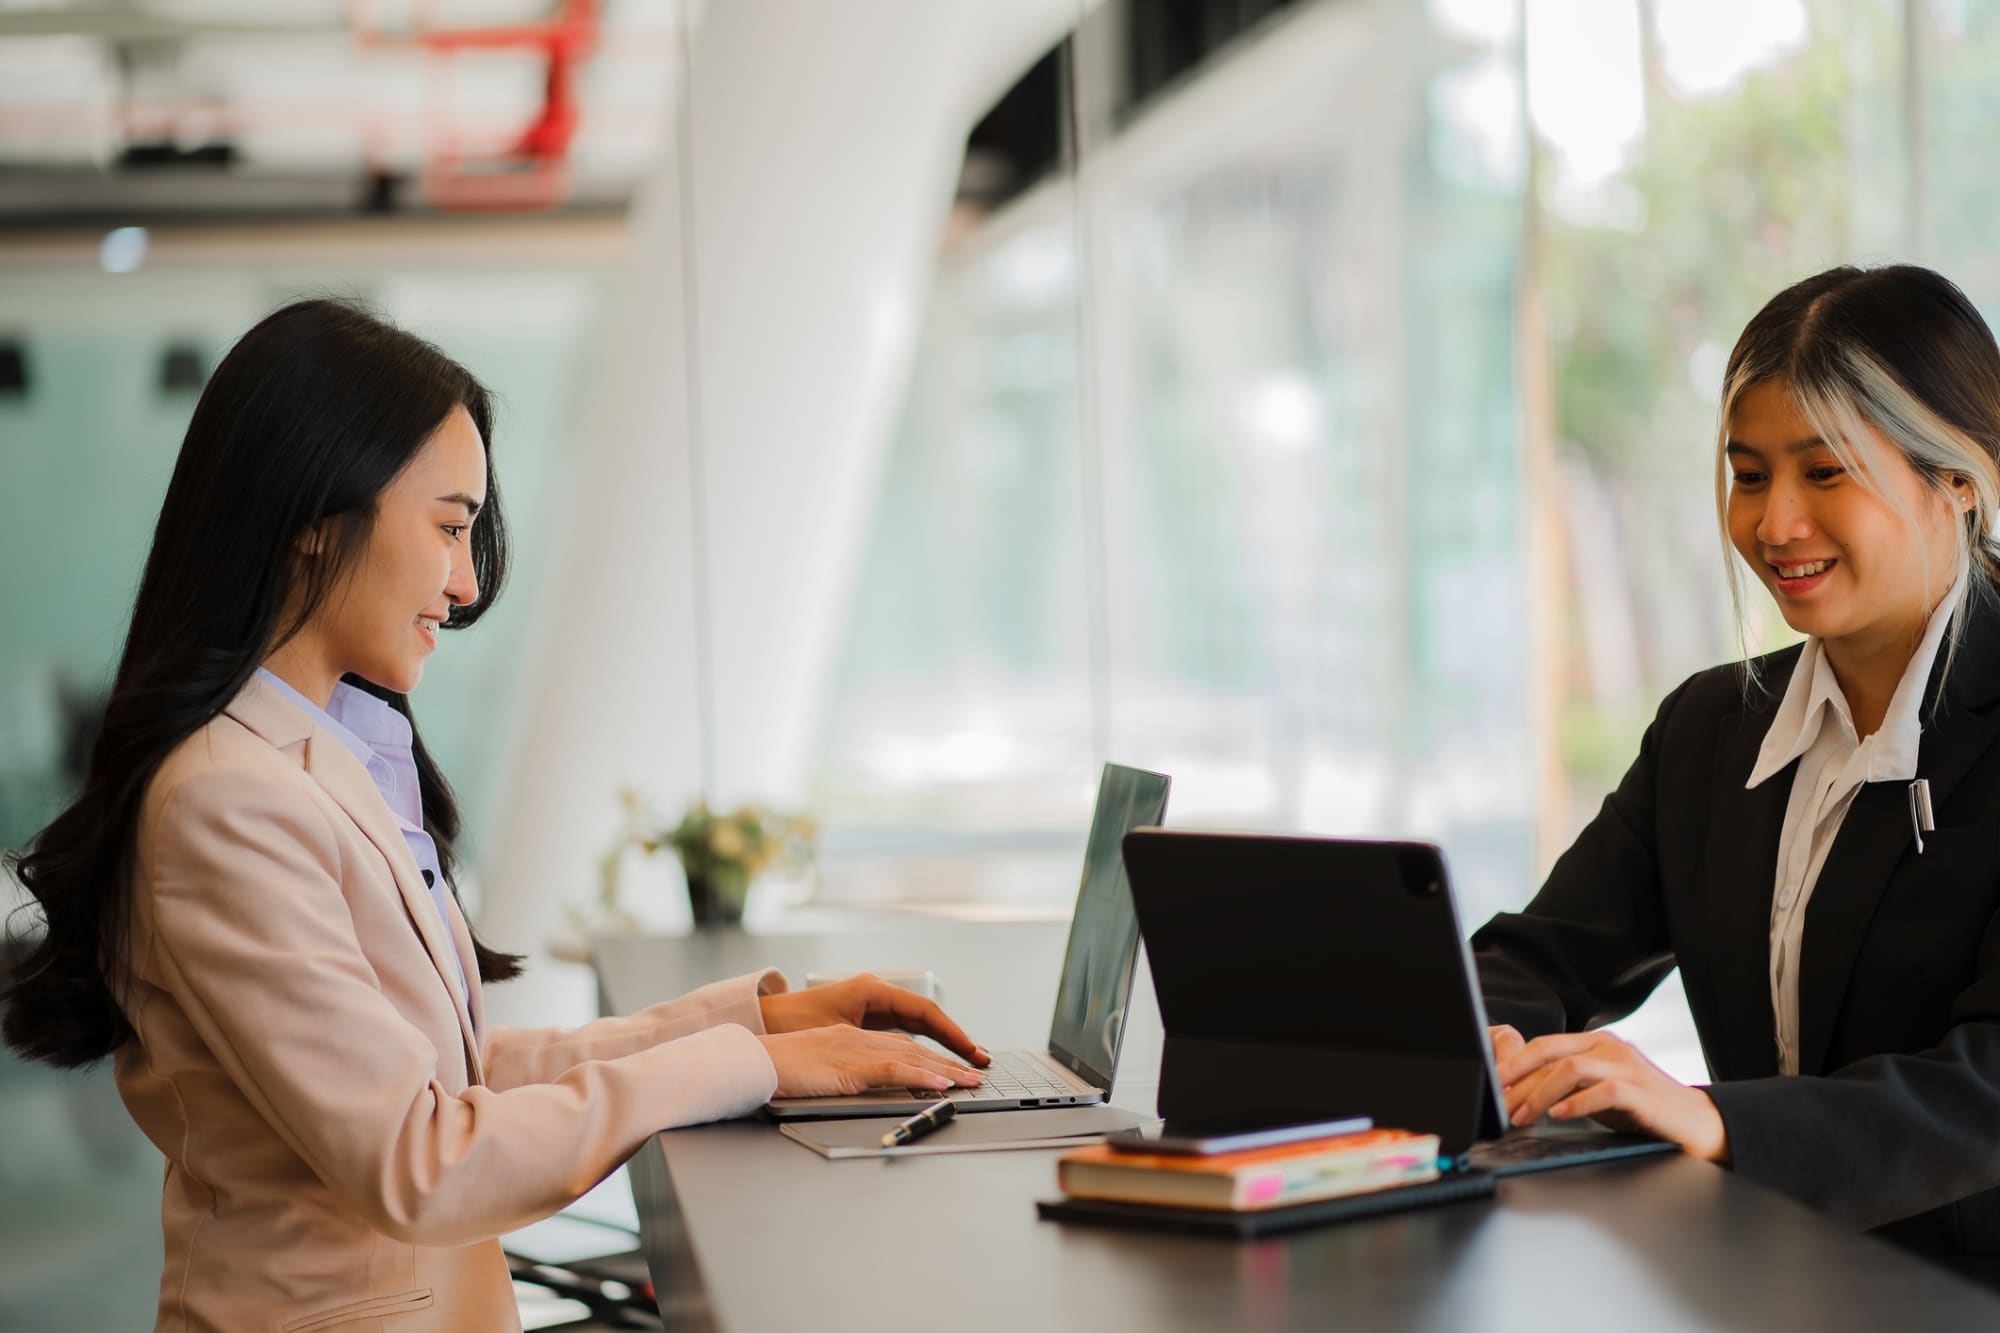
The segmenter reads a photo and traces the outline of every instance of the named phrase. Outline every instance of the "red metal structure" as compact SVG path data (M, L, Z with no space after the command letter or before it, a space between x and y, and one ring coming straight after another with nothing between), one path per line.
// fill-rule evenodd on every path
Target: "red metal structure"
M438 209L462 211L521 211L551 208L565 201L572 187L568 155L582 118L577 87L581 66L593 51L599 34L599 0L557 0L556 12L543 22L466 28L419 28L403 36L371 31L356 22L356 35L364 45L414 44L448 61L463 52L535 50L547 60L543 105L539 116L508 146L499 151L466 151L447 127L423 166L422 185L428 200Z

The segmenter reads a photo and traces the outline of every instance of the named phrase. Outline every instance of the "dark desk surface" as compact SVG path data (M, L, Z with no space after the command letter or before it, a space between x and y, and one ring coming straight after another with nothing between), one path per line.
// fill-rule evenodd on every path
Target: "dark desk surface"
M742 1330L884 1328L1163 1330L1290 1329L1534 1330L1605 1326L1618 1333L1695 1329L2000 1329L2000 1297L1705 1164L1680 1157L1551 1172L1504 1181L1497 1198L1251 1243L1058 1226L1035 1218L1034 1200L1055 1195L1053 1151L827 1162L754 1119L661 1133L630 1164L651 1266L669 1328ZM933 967L954 1015L988 1046L1041 1045L1061 958L1064 926L891 921L828 935L600 940L597 959L606 1002L625 1012L720 977L774 964L798 982L806 970ZM1149 1111L1158 1056L1157 1014L1141 986L1114 1101Z

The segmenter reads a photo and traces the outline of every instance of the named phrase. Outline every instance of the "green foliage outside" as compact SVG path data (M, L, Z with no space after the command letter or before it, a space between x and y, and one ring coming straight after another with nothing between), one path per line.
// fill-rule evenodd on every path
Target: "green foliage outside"
M1760 589L1744 589L1744 626L1736 625L1714 515L1716 416L1722 366L1738 332L1764 301L1787 285L1833 264L1883 262L1908 210L1894 192L1907 171L1897 126L1902 16L1894 3L1810 3L1811 37L1804 47L1720 94L1695 99L1652 79L1645 136L1625 170L1593 192L1594 210L1559 206L1554 163L1546 149L1539 212L1558 455L1567 471L1593 480L1584 501L1614 505L1616 541L1571 553L1565 659L1578 662L1585 618L1627 609L1640 677L1610 682L1573 668L1564 683L1558 744L1577 810L1588 810L1628 765L1659 698L1691 671L1737 655L1743 644L1769 646L1787 633Z

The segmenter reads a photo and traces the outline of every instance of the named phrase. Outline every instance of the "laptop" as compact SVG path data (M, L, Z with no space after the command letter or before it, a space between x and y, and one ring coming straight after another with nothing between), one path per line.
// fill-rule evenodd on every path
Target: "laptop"
M923 1106L949 1096L961 1113L1094 1104L1108 1099L1116 1069L1140 938L1121 854L1121 841L1132 828L1158 824L1164 817L1170 782L1165 775L1106 763L1101 778L1046 1051L994 1051L979 1088L887 1089L846 1096L774 1099L766 1110L779 1120L909 1115Z
M1147 950L1165 1031L1158 1110L1170 1120L1286 1123L1344 1115L1370 1115L1377 1125L1438 1134L1441 1154L1503 1174L1678 1150L1651 1137L1615 1134L1589 1123L1506 1128L1481 992L1439 848L1427 843L1142 830L1127 835L1124 846L1133 902Z

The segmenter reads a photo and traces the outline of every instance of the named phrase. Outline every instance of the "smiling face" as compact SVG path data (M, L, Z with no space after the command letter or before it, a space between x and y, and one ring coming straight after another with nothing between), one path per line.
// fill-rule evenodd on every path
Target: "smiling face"
M352 673L397 693L409 693L420 680L426 659L436 648L438 631L455 606L477 601L479 591L473 570L470 532L487 490L487 453L475 423L463 406L456 408L377 498L371 531L350 572L297 638L281 651L291 671L274 661L266 664L323 704L342 674Z
M1849 453L1863 458L1880 490L1870 489L1846 467L1799 410L1783 381L1764 381L1739 394L1729 416L1727 453L1730 479L1725 520L1732 545L1775 598L1789 626L1834 644L1864 644L1920 635L1924 621L1948 589L1958 562L1957 521L1972 492L1961 478L1946 492L1926 483L1897 448L1871 427L1849 444Z

